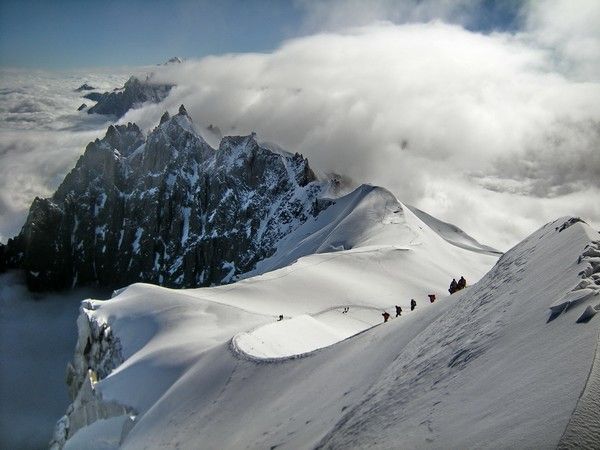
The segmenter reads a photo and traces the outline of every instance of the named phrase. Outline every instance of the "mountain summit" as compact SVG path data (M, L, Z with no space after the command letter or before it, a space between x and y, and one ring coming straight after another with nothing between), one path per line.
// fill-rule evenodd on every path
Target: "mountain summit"
M109 126L105 136L90 143L72 171L67 176L51 198L35 198L21 233L7 244L5 251L7 266L26 269L28 287L33 290L61 289L90 284L117 288L139 280L172 287L193 287L227 283L237 275L252 269L258 261L272 254L278 241L318 212L327 203L316 200L327 184L317 180L306 159L300 155L274 153L258 144L254 135L224 137L216 150L197 133L185 108L182 104L177 115L164 114L158 126L145 137L136 124Z
M152 73L143 81L132 75L121 89L101 94L96 92L83 96L98 103L88 110L88 114L92 114L113 115L119 118L126 114L128 110L146 102L159 103L167 97L173 85L157 83L152 81Z

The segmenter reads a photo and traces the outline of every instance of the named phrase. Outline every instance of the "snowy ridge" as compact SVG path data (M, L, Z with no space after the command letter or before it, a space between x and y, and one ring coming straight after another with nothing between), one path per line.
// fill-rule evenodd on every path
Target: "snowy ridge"
M500 255L502 253L489 246L481 244L462 230L454 225L442 221L412 206L407 206L411 211L424 222L426 223L446 240L451 243L462 248Z
M436 229L432 227L430 222L425 222L410 209L396 199L392 193L383 188L370 185L361 185L349 194L331 201L332 205L315 217L308 220L279 242L273 255L257 263L256 268L241 277L246 278L287 266L302 257L307 255L371 247L381 248L388 246L398 249L403 248L414 248L424 243L435 243L436 250L444 249L446 253L454 252L453 248L441 242L442 239L454 245ZM485 250L481 247L462 247L469 253L456 252L456 254L470 254L473 250L492 257L497 257L499 253ZM464 238L476 242L462 231ZM426 219L434 219L426 214Z
M599 327L596 318L576 324L587 304L577 302L551 321L549 307L581 284L581 272L591 264L578 258L600 241L600 235L581 222L558 231L565 218L547 225L505 254L481 281L453 296L440 295L433 305L422 300L438 276L445 289L447 275L437 275L429 259L416 269L426 280L404 271L433 251L432 260L445 258L445 245L461 253L459 263L469 255L484 259L490 256L457 248L432 231L411 238L416 246L409 251L375 246L304 257L291 266L222 287L175 291L142 284L132 285L107 302L94 302L93 318L107 322L122 344L124 362L94 387L107 399L131 406L139 413L125 433L121 424L101 420L76 432L74 440L92 442L98 430L127 449L174 444L190 448L285 448L544 447L557 446L578 404L594 361ZM403 316L312 352L280 358L241 356L235 336L272 329L269 337L279 344L287 326L308 324L321 313L336 314L339 323L345 319L339 305L363 305L382 309L402 298ZM419 301L416 311L410 311L405 300L413 292ZM406 226L423 222L407 214ZM293 318L275 322L278 314ZM413 278L420 284L410 287Z
M478 284L456 297L461 300L424 331L411 340L365 397L365 402L349 413L321 444L322 448L335 448L381 441L381 433L394 422L396 429L390 437L408 434L413 437L409 447L419 445L457 447L556 447L581 391L595 351L598 324L583 329L574 323L584 306L578 305L558 323L548 321L544 310L550 298L560 297L578 285L577 269L578 249L599 237L586 226L561 236L556 227L566 220L561 219L546 226L505 254L494 268ZM453 399L473 398L458 416L450 414ZM567 357L575 348L586 356L578 358ZM565 270L558 269L558 260L564 261ZM545 386L544 392L535 389L539 383ZM557 380L568 380L569 388ZM469 380L467 386L460 380ZM498 368L490 372L489 366Z
M496 259L492 256L457 249L439 238L409 212L408 220L402 215L400 203L388 192L380 188L365 186L347 200L340 199L339 218L327 216L337 226L318 245L334 239L352 243L357 247L350 250L304 256L290 266L227 286L206 289L173 291L148 285L138 284L116 291L113 300L88 302L80 320L107 325L111 330L122 329L118 334L125 363L107 377L104 372L95 390L104 396L143 414L163 393L153 387L142 400L137 394L133 399L127 389L116 388L122 395L110 395L115 386L128 383L129 375L141 361L164 358L161 348L180 348L202 329L200 341L194 340L194 351L184 350L187 355L210 352L221 345L227 345L237 359L267 362L279 362L309 356L320 349L361 333L381 322L382 308L391 308L398 303L408 312L410 296L421 298L429 289L442 296L451 275L448 269L432 263L435 259L444 258L448 264L471 279L481 276ZM153 380L163 380L164 388L176 382L183 369L157 370L153 365L145 376ZM160 331L174 328L187 330L173 342ZM321 288L310 299L305 297L307 279ZM76 352L75 361L81 361L85 345L83 336ZM215 312L201 315L186 325L191 307L194 317L203 310ZM375 286L366 283L358 276L366 272ZM285 314L286 321L274 322L279 313ZM256 338L262 339L266 331L269 338L256 346ZM215 318L214 328L207 320L213 313ZM353 226L352 222L366 221L361 227ZM429 276L415 276L426 270L430 272ZM351 308L347 314L342 313L343 307ZM351 287L348 277L356 279Z
M584 389L571 416L569 423L562 436L558 446L559 449L584 448L594 448L600 441L600 333L599 331L594 362L591 369Z
M593 448L600 440L600 329L599 327L593 364L590 370L585 387L580 396L575 409L558 445L558 449L577 448ZM564 313L571 307L581 302L587 301L586 308L578 319L577 323L588 323L600 310L600 240L592 240L585 247L583 252L578 259L578 264L585 264L584 268L579 274L583 280L563 299L565 306L563 310L551 309L552 313L551 318L556 318L559 314ZM558 228L561 232L578 221L578 219L571 219ZM569 302L564 302L566 298Z

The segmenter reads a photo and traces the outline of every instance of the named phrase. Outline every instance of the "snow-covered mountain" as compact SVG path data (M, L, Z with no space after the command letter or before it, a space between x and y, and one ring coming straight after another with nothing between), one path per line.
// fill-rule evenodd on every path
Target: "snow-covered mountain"
M298 154L278 154L258 145L254 136L230 136L222 139L218 149L212 149L196 131L183 105L175 116L163 115L159 125L145 138L136 124L110 126L104 138L89 144L83 155L52 197L47 199L35 198L21 234L7 244L8 266L26 269L28 286L33 290L58 289L90 284L118 288L140 280L175 287L211 285L229 282L235 276L253 269L256 262L272 253L278 241L331 203L318 198L328 183L318 181L304 158Z
M94 284L106 287L118 288L140 281L171 287L193 287L221 284L286 266L303 256L373 245L397 245L410 242L413 237L410 232L397 237L396 227L385 226L397 223L405 208L387 190L364 185L344 196L336 198L336 180L318 179L302 155L289 153L269 144L259 144L254 135L223 137L217 149L212 148L196 130L183 105L174 117L165 112L158 126L146 138L135 124L110 126L104 138L91 143L51 198L35 199L21 233L0 250L0 269L4 266L25 269L28 287L33 290L61 289ZM427 216L428 223L449 243L493 255L494 250L479 244L459 229Z
M78 320L79 340L68 378L74 402L56 428L54 447L117 448L171 447L200 448L447 448L593 446L599 442L597 397L600 369L597 351L599 323L595 314L600 307L600 235L581 221L563 219L550 223L507 252L479 282L452 296L444 295L448 279L456 273L478 280L497 259L492 255L459 247L433 231L426 215L420 218L399 202L390 210L391 197L384 190L373 188L355 206L353 211L381 217L379 234L364 234L339 220L334 242L357 241L353 249L305 256L289 266L226 286L189 290L172 290L144 284L131 285L107 301L85 300ZM381 311L401 304L403 315L382 324ZM409 298L418 299L417 309L410 311ZM435 304L425 300L429 293L438 295Z
M200 135L182 105L175 117L167 113L146 137L135 124L110 126L104 138L91 143L51 199L35 199L21 234L0 247L0 269L24 268L30 289L64 288L95 283L119 288L140 280L170 287L220 286L176 290L140 282L118 290L110 301L84 300L78 320L79 337L67 378L72 404L56 425L52 448L339 448L592 447L600 442L598 324L600 305L600 235L578 219L563 218L547 225L503 255L473 239L461 230L401 202L385 188L363 185L342 196L334 179L318 178L302 155L288 153L271 144L259 143L254 135L222 137L216 150ZM463 274L472 286L448 297L448 281ZM382 312L394 313L399 305L403 314L383 324Z
M114 115L118 118L122 117L128 110L136 107L148 102L153 103L159 103L167 97L174 85L159 83L153 81L151 73L144 81L132 75L123 87L112 92L99 93L95 92L84 95L84 98L98 102L87 110L88 114ZM82 85L80 89L88 85Z
M176 57L172 57L160 65L166 66L167 65L179 64L183 63L183 59L179 57L175 56Z

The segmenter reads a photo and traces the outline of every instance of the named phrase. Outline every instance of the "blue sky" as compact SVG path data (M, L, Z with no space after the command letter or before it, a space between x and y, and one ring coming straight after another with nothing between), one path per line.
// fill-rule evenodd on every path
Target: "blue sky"
M311 2L274 0L164 1L157 0L108 1L30 1L0 0L0 65L7 67L23 67L61 69L83 67L156 64L173 56L196 57L233 52L269 51L279 46L283 40L316 31L320 25L310 27L311 17L324 11L343 8L350 9L357 5L371 7L366 2L320 1ZM466 28L477 31L512 30L518 25L519 0L507 0L496 2L489 0L475 0L454 5L451 16L461 16L459 20ZM386 11L381 19L404 20L402 11L409 5L418 5L432 1L410 0L403 2L377 1L372 4ZM446 20L453 21L453 17L445 16Z
M54 68L148 64L157 63L174 56L200 57L209 54L220 54L230 52L268 51L297 30L299 22L299 12L292 3L272 0L252 1L221 0L217 2L165 1L106 1L100 2L78 1L3 1L0 12L0 61L3 66Z
M600 136L600 0L316 0L128 1L0 1L0 229L0 239L17 234L34 196L49 196L80 155L86 143L105 133L105 121L76 111L82 100L73 89L85 82L105 91L122 85L129 75L148 73L148 67L176 56L192 59L185 64L160 71L164 81L178 86L164 102L131 110L126 119L150 131L165 110L174 111L183 103L196 124L214 124L228 134L246 134L253 130L268 141L305 154L316 169L345 174L356 181L383 185L404 200L501 248L508 248L539 225L562 215L577 215L599 224ZM261 52L250 57L244 52Z

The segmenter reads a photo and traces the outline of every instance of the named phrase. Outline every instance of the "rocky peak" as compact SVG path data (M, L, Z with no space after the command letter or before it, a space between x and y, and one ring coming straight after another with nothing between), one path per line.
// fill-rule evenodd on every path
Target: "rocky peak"
M259 260L272 254L280 240L318 212L317 199L326 187L317 181L306 160L299 154L276 153L258 143L255 135L224 137L216 151L196 132L183 104L176 115L164 114L158 126L145 137L135 124L110 126L103 139L91 142L80 159L51 198L34 200L28 219L19 236L9 241L3 252L10 267L26 269L28 283L32 289L55 289L96 283L106 287L120 287L139 280L174 287L203 286L230 282L238 275L251 270Z
M110 125L107 130L107 132L103 140L113 149L118 151L122 156L128 156L144 142L144 135L136 124L130 122L125 125Z
M159 103L167 97L173 85L156 83L152 81L152 77L148 76L144 82L132 75L124 85L122 90L107 92L98 96L92 97L88 95L85 97L93 100L97 100L97 104L87 110L89 114L94 113L108 115L114 115L120 118L130 109L140 105L146 102Z
M183 63L183 60L179 57L172 57L164 63L161 65L166 65L179 64Z
M84 83L76 89L75 88L75 92L79 92L91 90L97 89L96 88L86 83Z
M171 117L167 110L161 117L159 124L160 125L161 125L166 122L170 120Z

